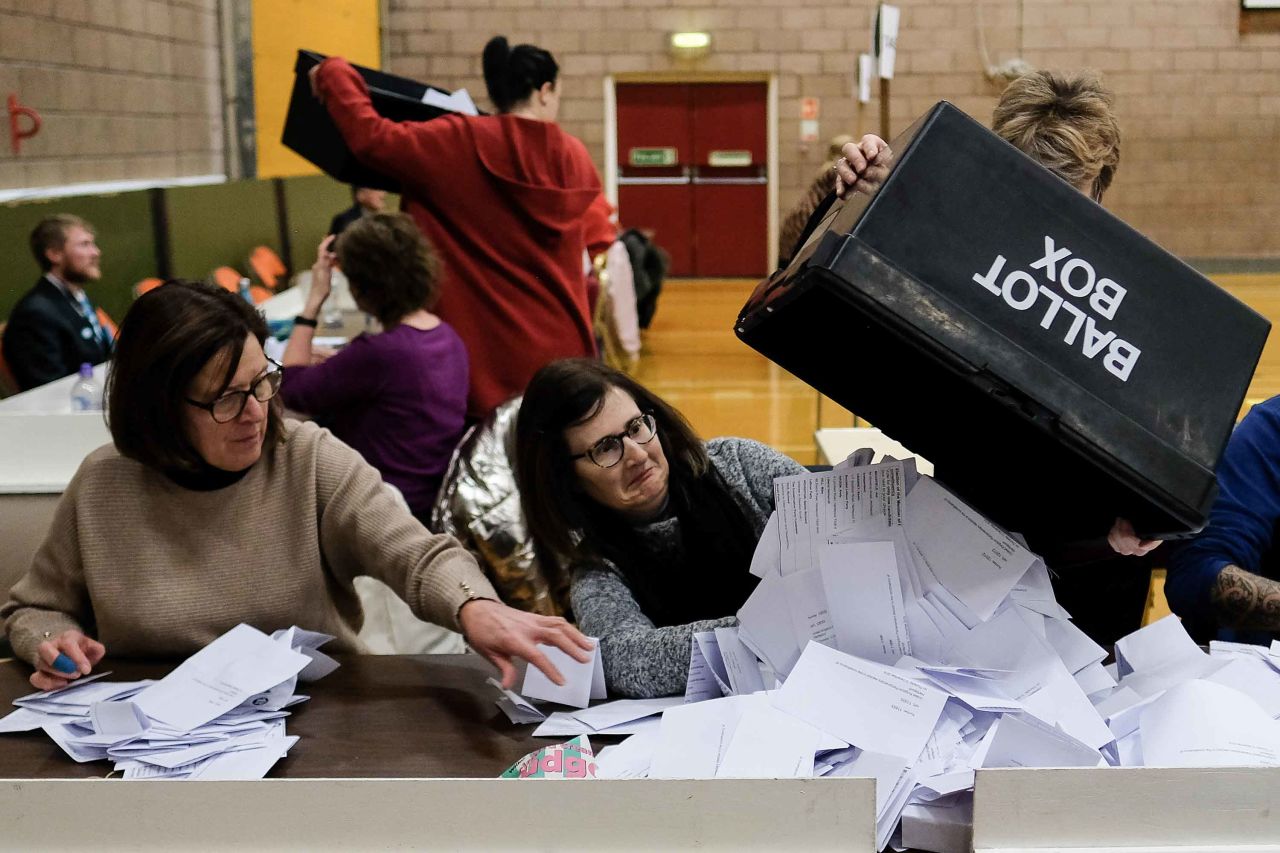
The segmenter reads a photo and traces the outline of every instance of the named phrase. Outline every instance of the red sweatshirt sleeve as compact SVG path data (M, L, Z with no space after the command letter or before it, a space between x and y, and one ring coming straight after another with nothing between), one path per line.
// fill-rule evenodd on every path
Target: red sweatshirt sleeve
M423 175L422 163L430 157L429 145L422 131L423 122L394 122L379 115L372 105L366 83L357 71L342 57L328 57L318 68L316 79L317 88L329 113L350 150L364 164L403 184L420 183Z
M584 219L584 236L589 256L594 259L597 255L607 251L617 238L618 229L611 219L614 209L602 192L587 210Z

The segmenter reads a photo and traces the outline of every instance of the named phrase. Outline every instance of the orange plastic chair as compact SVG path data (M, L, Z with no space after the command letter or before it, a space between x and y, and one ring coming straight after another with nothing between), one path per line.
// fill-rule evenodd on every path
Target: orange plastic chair
M95 312L100 323L110 334L113 340L118 337L118 327L102 307L97 307Z
M233 293L239 293L240 282L244 278L236 269L226 266L215 269L209 276L215 284ZM260 304L275 295L266 288L259 285L250 285L250 297L255 305Z
M262 245L253 249L248 261L249 267L262 285L273 291L276 289L281 277L287 274L287 268L279 256L269 247Z
M135 298L140 296L164 284L164 280L156 277L150 277L142 280L135 285L133 289Z
M217 268L210 273L210 278L212 282L221 287L234 293L239 291L239 283L243 276L236 270L228 266L223 266Z

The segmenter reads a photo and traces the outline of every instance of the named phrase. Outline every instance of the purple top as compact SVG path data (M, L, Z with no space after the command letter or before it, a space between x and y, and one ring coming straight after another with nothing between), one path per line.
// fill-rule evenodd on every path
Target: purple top
M280 395L288 408L316 417L380 471L386 481L401 490L413 514L427 518L452 453L463 432L469 381L469 365L466 347L451 326L443 322L434 329L421 330L402 324L380 334L359 336L321 365L286 367Z

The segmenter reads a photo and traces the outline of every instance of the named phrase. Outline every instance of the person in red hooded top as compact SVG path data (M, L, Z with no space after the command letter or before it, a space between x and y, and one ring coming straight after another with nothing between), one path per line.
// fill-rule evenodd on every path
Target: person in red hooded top
M559 358L596 355L583 266L583 249L602 250L608 246L589 246L585 226L602 191L598 175L584 144L555 125L560 99L557 64L549 52L525 43L511 48L504 37L496 36L484 47L483 64L487 89L499 113L491 116L446 115L427 122L396 122L382 118L373 108L364 81L346 60L332 56L311 71L313 92L324 103L353 154L370 167L400 182L404 208L440 253L446 269L436 313L456 330L469 350L471 365L468 417L480 420L506 399L521 393L538 368Z

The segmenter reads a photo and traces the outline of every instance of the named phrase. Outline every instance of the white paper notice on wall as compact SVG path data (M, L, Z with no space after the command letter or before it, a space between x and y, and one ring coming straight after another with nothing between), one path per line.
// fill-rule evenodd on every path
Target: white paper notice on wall
M802 119L800 122L800 136L802 142L816 142L819 137L819 121L814 119Z
M869 103L871 99L872 80L876 77L875 59L870 53L860 53L858 59L858 85L857 98L860 103Z
M896 56L896 45L898 34L900 18L900 7L882 3L878 8L876 23L876 52L879 62L879 77L885 79L892 79L894 75L894 67Z

